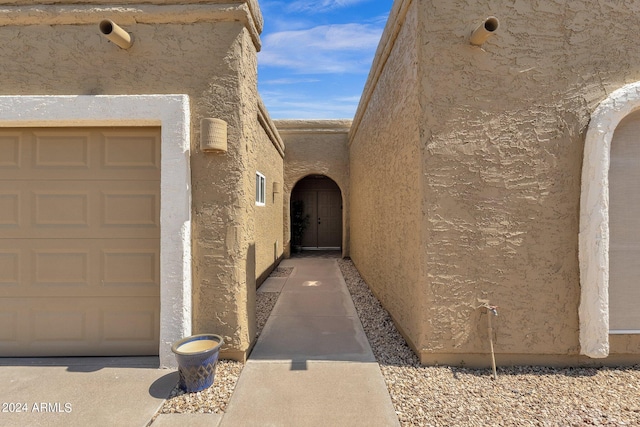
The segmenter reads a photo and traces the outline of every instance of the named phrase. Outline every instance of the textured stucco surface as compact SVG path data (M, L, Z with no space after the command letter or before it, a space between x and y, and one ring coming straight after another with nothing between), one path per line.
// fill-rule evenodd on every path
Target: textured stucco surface
M229 73L212 74L203 95L202 116L224 118L228 123L228 149L226 153L192 156L192 175L199 186L194 185L194 200L195 222L199 227L194 232L194 304L196 308L194 319L194 332L216 331L226 339L220 356L236 359L245 359L255 338L255 222L254 218L256 157L254 144L259 131L257 93L257 64L256 53L249 34L239 27L239 31L226 52L214 52L223 56L216 65L212 64L206 69L215 73L220 66L228 69Z
M420 292L424 282L424 250L422 205L422 154L417 113L419 109L416 93L418 86L418 49L417 45L418 23L417 2L414 2L402 22L395 45L377 82L356 133L352 134L350 142L351 206L351 244L350 255L361 274L398 324L414 347L426 321L422 313L426 304Z
M290 225L290 208L291 194L297 182L309 175L324 175L333 180L341 190L343 202L343 238L342 251L344 257L349 254L348 238L349 232L349 157L347 143L351 121L347 120L274 120L275 125L286 147L283 191L284 195L284 234L283 238L285 254L290 255L291 232Z
M386 135L369 131L368 115L402 108L407 101L399 102L398 87L385 91L384 75L402 59L408 61L407 45L417 47L418 101L406 113L419 124L419 139L395 138L394 143L412 147L421 160L413 171L422 175L412 198L422 198L414 214L407 214L421 231L416 259L425 273L409 285L412 303L400 302L392 296L399 280L391 280L392 270L373 287L426 363L459 363L488 351L486 316L477 299L487 299L499 307L500 316L493 321L495 350L521 362L538 360L576 362L580 353L578 311L580 300L580 272L578 262L578 243L582 157L586 130L593 110L611 91L640 78L639 55L628 32L639 27L632 16L640 10L640 5L594 1L496 2L420 2L405 0L395 2L394 11L411 8L387 62L378 60L383 70L377 83L369 88L370 100L360 105L351 139L352 213L352 257L366 279L380 274L358 253L383 242L383 233L403 235L403 226L389 224L371 229L364 241L359 226L365 220L366 203L357 199L363 177L358 170L369 165L361 153L383 145ZM468 35L481 21L492 14L500 19L500 29L480 48L469 45ZM634 337L611 337L611 354L639 353ZM411 251L411 243L395 244L384 242L393 266L396 251ZM414 25L417 40L403 39L406 25ZM422 312L421 326L414 323L420 315L402 317L398 311ZM383 198L377 209L385 211L394 206ZM391 25L383 45L389 45ZM391 122L379 113L378 120Z
M255 2L226 2L225 7L168 4L104 7L87 3L76 6L66 1L63 6L5 6L9 11L0 22L0 56L4 69L0 76L0 95L155 94L185 93L190 99L192 139L191 146L193 316L192 333L215 332L225 338L224 356L243 359L253 342L255 323L255 257L249 256L255 237L254 209L255 137L259 133L256 52L258 45L249 19L261 23L261 18ZM199 147L199 123L202 116L224 119L228 124L228 149L226 153L202 153ZM120 49L99 34L98 21L114 15L126 30L134 35L134 45L128 50ZM38 25L33 17L42 13L46 18Z

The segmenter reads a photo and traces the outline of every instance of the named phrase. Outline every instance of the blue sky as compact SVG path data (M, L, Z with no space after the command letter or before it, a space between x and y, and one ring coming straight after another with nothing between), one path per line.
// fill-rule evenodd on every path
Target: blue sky
M262 36L262 50L258 55L258 81L259 91L271 117L275 119L320 119L353 118L381 35L394 0L259 0L265 24Z

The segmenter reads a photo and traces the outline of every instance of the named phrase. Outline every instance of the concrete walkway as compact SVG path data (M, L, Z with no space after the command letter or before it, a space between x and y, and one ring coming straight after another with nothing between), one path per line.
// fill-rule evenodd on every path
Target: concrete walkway
M223 427L350 426L385 427L399 425L378 365L375 360L338 267L335 258L294 258L282 262L281 266L295 268L289 278L269 278L259 291L281 291L277 303L242 373L225 414L162 414L153 422L152 427L196 426ZM0 358L0 426L16 427L29 426L146 426L178 381L177 371L157 369L158 358L99 358Z
M348 426L387 427L400 425L381 374L372 352L335 259L309 258L295 258L282 261L281 266L295 268L287 279L271 278L261 287L261 291L280 290L281 294L249 359L243 370L226 412L220 423L221 427L254 426L267 427L306 426Z

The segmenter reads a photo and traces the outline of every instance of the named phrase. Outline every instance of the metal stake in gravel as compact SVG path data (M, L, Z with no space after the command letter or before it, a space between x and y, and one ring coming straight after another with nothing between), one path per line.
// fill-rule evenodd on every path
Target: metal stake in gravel
M495 357L493 343L493 332L491 319L491 315L498 316L497 310L497 306L490 305L488 300L481 300L478 302L482 302L482 304L479 308L483 307L487 309L488 327L489 340L490 344L490 349L492 361L492 379L495 380L497 379L497 375Z

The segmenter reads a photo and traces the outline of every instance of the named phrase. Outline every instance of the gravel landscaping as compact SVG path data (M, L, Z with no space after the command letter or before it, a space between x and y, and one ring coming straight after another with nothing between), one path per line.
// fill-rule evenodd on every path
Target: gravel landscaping
M186 393L176 386L161 408L159 412L163 414L176 413L223 413L228 404L244 364L240 362L227 360L219 360L217 364L214 385L200 392L194 393ZM257 336L259 336L277 300L279 293L271 292L258 292L256 296L257 326ZM291 270L285 276L282 270L273 272L271 277L287 277Z
M480 370L450 367L423 367L397 330L388 314L373 295L350 260L340 259L338 263L380 367L397 414L402 426L640 426L640 365L629 368L569 368L561 369L538 367L498 368L498 380L492 381L490 369ZM175 389L161 409L161 413L221 413L225 410L243 366L240 362L219 361L214 385L203 392L187 394ZM258 335L261 330L279 294L259 292L257 296ZM272 276L285 277L289 272L276 269Z
M277 267L270 273L270 277L287 277L290 275L294 268L292 267L279 267L281 266Z
M491 369L477 370L448 367L423 367L396 329L388 314L372 294L350 260L339 260L339 265L383 375L402 426L640 426L640 366L629 368L571 368L561 369L534 367L499 368L497 381L491 380Z

